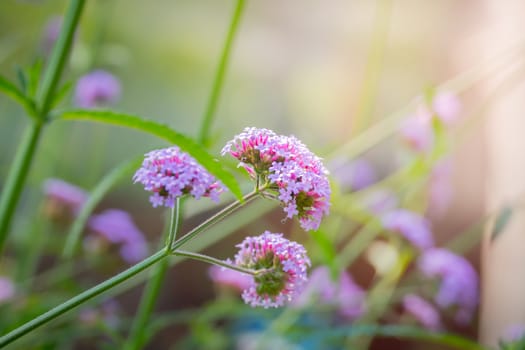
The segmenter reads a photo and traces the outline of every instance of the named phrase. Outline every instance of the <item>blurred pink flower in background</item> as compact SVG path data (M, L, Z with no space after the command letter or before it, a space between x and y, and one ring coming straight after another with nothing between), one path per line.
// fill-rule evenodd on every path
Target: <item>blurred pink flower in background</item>
M46 180L43 185L43 190L45 197L44 214L51 219L58 221L69 221L76 216L88 198L87 192L82 189L63 180L51 178Z
M383 225L386 229L400 234L414 246L422 250L430 248L434 245L434 241L430 226L430 222L425 218L419 214L405 209L397 209L387 213L382 216L382 221Z
M297 307L305 307L318 304L323 305L329 305L335 307L340 315L346 319L352 321L358 318L365 312L366 306L366 295L363 289L355 283L351 276L348 272L344 271L340 274L337 280L333 280L329 268L325 266L321 266L314 269L311 273L310 278L305 288L292 304Z
M525 337L525 324L521 323L517 323L519 324L512 324L506 327L503 332L502 336L502 340L506 342L514 342L519 341Z
M222 267L215 265L211 265L208 271L210 277L213 282L219 285L233 288L239 291L241 291L249 287L252 281L252 277L246 274L230 269Z
M377 181L377 175L374 168L370 164L369 162L361 158L350 160L344 158L340 158L333 161L330 165L331 173L333 176L339 183L343 191L357 191L365 188L371 185Z
M399 203L399 201L397 197L392 191L384 189L378 189L367 195L362 199L365 207L373 213L377 215L384 214L391 211L397 207Z
M137 227L133 221L132 217L125 211L117 209L108 209L102 213L91 217L88 223L89 229L98 235L89 237L84 245L89 249L93 239L101 238L107 242L119 246L120 250L120 254L125 261L129 263L135 263L146 257L148 252L147 243L142 232Z
M81 77L77 82L75 89L74 100L76 105L82 108L93 108L114 103L120 98L121 90L121 86L119 80L112 74L103 70L95 70Z
M424 299L414 294L407 294L403 299L402 303L405 310L410 314L427 329L435 331L439 331L442 327L439 313L434 306Z
M470 263L463 257L445 249L439 248L433 248L424 252L418 262L418 266L424 275L431 278L438 277L441 279L439 289L434 299L438 306L445 308L452 306L457 306L455 321L461 324L468 324L472 318L479 301L478 280L478 275Z
M43 52L46 56L50 54L59 35L61 28L63 20L62 16L52 16L47 22L44 29L41 45Z
M461 102L458 97L454 93L447 91L443 91L436 94L432 101L432 108L435 113L437 118L439 119L445 124L449 126L456 122L460 116L461 108Z
M404 141L410 148L416 152L424 153L429 151L433 147L434 139L434 133L432 123L432 116L426 108L420 107L415 114L407 118L403 123L400 130L401 136Z
M15 295L16 289L14 283L9 278L0 276L0 304L7 302L12 299Z

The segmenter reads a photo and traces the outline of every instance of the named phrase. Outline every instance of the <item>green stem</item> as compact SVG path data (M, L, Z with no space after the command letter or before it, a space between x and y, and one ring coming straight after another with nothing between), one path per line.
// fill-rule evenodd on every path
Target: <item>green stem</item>
M209 135L214 116L216 112L220 94L224 84L224 79L232 48L233 43L244 7L245 0L237 0L237 1L230 25L229 29L215 76L211 92L201 126L198 138L199 143L206 145L208 143Z
M140 304L131 329L130 336L124 346L125 350L137 350L143 347L145 340L146 329L167 271L169 266L169 259L164 259L155 267L143 293ZM171 211L169 228L167 232L167 238L165 248L166 254L170 253L168 248L170 247L179 230L180 214L180 198L177 198L175 206Z
M42 83L37 91L36 100L37 111L43 120L46 118L53 99L56 88L60 78L71 48L75 31L81 15L86 0L71 0L62 27L61 31L50 58L48 66L43 77Z
M255 270L238 266L213 257L198 253L191 252L180 250L176 250L172 252L173 255L186 257L191 259L196 260L215 265L224 267L233 270L243 273L249 274L254 276L268 271L264 269L260 270Z
M253 191L243 197L243 201L236 201L231 204L212 216L208 219L179 239L174 242L173 243L170 250L174 251L195 237L196 235L205 230L212 225L218 222L237 209L255 199L258 195L257 191Z
M14 212L18 202L25 182L27 178L29 169L35 154L36 148L41 135L43 124L39 122L33 122L26 130L18 149L4 185L0 199L0 254L8 234Z
M5 346L20 338L26 334L43 325L83 303L112 288L120 284L171 254L167 249L163 248L161 250L130 268L111 278L72 298L65 302L33 319L8 333L0 338L0 348ZM255 191L246 195L243 201L236 201L225 208L189 232L183 237L173 243L171 250L175 250L193 238L199 233L217 223L237 209L251 201L258 195Z
M20 338L26 334L43 325L63 314L71 310L77 306L120 284L168 256L168 254L165 249L161 250L135 265L113 277L83 292L61 304L13 330L0 338L0 348L5 346Z

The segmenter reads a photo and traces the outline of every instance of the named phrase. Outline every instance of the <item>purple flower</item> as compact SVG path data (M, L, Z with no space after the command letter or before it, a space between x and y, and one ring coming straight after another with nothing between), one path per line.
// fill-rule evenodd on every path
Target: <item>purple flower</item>
M294 301L292 305L301 307L308 306L312 303L320 303L326 305L331 305L336 308L341 316L350 321L352 321L360 317L365 312L365 303L366 295L362 288L355 283L349 273L344 271L340 274L337 280L332 279L329 268L324 265L313 270L306 286Z
M253 307L260 306L266 308L283 306L286 302L290 302L300 291L307 280L307 269L310 265L310 261L307 255L305 248L301 245L283 238L282 234L276 234L266 231L262 235L255 237L248 237L241 243L237 245L240 249L235 258L235 265L259 271L255 276L251 276L250 286L243 291L242 296L245 302Z
M339 182L343 190L358 191L371 185L377 181L377 176L373 167L364 159L356 159L349 161L345 159L337 160L332 164L332 174Z
M59 179L54 179L53 178L45 180L43 187L43 191L46 198L46 201L44 209L46 215L52 219L59 221L63 220L68 221L77 215L87 199L88 195L84 190L78 187Z
M176 199L186 194L190 194L196 199L203 197L209 197L215 201L219 201L219 194L225 190L224 186L218 181L193 158L186 153L181 151L178 147L174 146L173 147L152 151L146 154L141 168L137 171L133 177L133 181L142 183L145 190L153 192L150 197L150 201L154 207L161 205L168 207L174 207Z
M402 209L398 209L386 213L382 218L382 222L384 227L389 230L400 234L416 247L423 250L432 247L434 244L432 233L430 227L430 223L423 217L416 213Z
M298 216L301 226L306 230L317 229L323 216L329 213L329 203L331 192L327 176L328 172L319 158L315 155L301 142L293 136L281 136L267 129L245 128L243 132L227 143L220 154L224 155L229 153L240 161L239 165L245 168L251 176L269 187L269 191L277 191L277 198L281 201L288 218Z
M403 308L415 318L419 322L426 328L430 330L437 331L441 329L442 327L439 313L433 305L424 299L414 294L407 294L403 299Z
M128 213L124 211L116 209L108 209L102 213L91 217L88 223L89 228L109 243L116 245L120 247L120 254L125 261L129 263L135 263L146 257L148 252L147 244L142 233L137 227Z
M426 277L441 277L441 282L438 293L435 297L435 301L440 307L446 308L455 304L458 308L455 319L459 323L464 324L469 323L471 319L478 303L478 277L476 272L469 262L464 258L445 249L433 248L424 252L418 262L418 267Z
M208 270L210 278L217 284L225 286L231 287L240 291L249 288L253 280L251 276L242 273L235 270L230 269L213 265Z
M78 80L75 90L75 104L83 108L94 108L101 105L114 103L119 99L121 91L120 81L115 76L108 72L101 70L95 70L85 75Z
M434 133L432 125L432 116L426 108L420 108L416 113L416 114L406 119L401 128L401 135L403 139L414 151L423 153L428 151L432 148L434 141Z
M16 292L15 286L11 280L12 279L10 279L6 277L0 277L0 304L4 303L10 300L15 296L15 292Z
M457 121L459 114L461 110L461 103L457 96L451 92L444 91L436 94L432 101L432 108L435 113L437 118L447 125L450 125Z

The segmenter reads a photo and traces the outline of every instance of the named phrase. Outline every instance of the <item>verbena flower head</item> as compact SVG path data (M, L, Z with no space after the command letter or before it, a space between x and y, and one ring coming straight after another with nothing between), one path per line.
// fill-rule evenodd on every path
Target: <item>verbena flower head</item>
M410 314L420 323L426 328L430 330L437 331L442 328L440 314L433 305L424 299L414 294L409 294L404 297L402 303L405 310Z
M360 317L365 311L365 303L366 295L362 288L356 284L348 272L343 271L336 280L332 279L329 268L325 266L320 266L313 270L308 281L304 289L294 301L292 305L301 307L308 306L313 303L316 304L329 305L335 307L340 315L346 319L352 321Z
M398 209L389 212L382 216L382 222L384 227L389 230L400 234L412 244L416 247L423 250L432 247L434 244L432 233L430 228L430 224L425 218L418 214L404 209Z
M138 182L144 185L144 189L153 193L150 197L150 201L154 207L161 206L174 207L177 198L187 194L191 195L196 199L203 197L209 197L215 201L219 201L219 194L225 190L224 186L201 165L196 160L186 153L181 151L176 145L171 147L152 151L146 154L141 167L133 177L134 183Z
M298 216L301 226L306 230L317 229L323 216L329 213L329 204L331 192L327 176L328 172L322 163L320 158L315 155L301 142L293 136L283 136L266 129L246 128L243 132L227 143L220 154L224 155L228 153L240 161L239 165L246 169L249 174L264 184L268 182L270 189L278 192L277 196L283 206L288 218Z
M219 285L230 287L235 289L241 291L248 288L252 282L252 277L248 275L235 270L230 269L222 267L216 265L212 265L208 271L209 275L213 282Z
M465 324L470 322L477 305L479 297L478 292L478 277L476 272L472 266L464 257L457 255L446 249L433 248L424 252L418 262L419 269L428 277L441 277L441 283L437 294L435 297L435 301L440 307L445 308L455 305L458 309L455 319L459 323Z
M143 234L137 227L133 221L132 217L126 212L118 209L108 209L102 213L91 217L88 223L89 228L109 243L119 246L119 251L122 258L129 263L135 263L146 257L148 252L146 241Z
M46 215L52 219L61 221L63 219L68 220L76 216L86 201L88 196L86 192L82 189L69 183L59 179L50 178L45 181L43 185L43 191L46 198L46 201L44 209Z
M255 237L248 237L241 243L236 246L240 248L234 259L234 263L239 266L255 270L261 272L255 276L251 276L251 282L249 287L243 291L242 295L244 302L252 306L261 306L265 308L282 306L293 299L301 290L307 279L307 269L311 264L304 247L296 242L292 242L284 238L282 234L277 234L266 231L262 235Z
M121 91L120 81L115 76L108 72L103 70L95 70L81 77L78 81L75 88L75 104L83 108L92 108L103 105L114 103L119 99Z

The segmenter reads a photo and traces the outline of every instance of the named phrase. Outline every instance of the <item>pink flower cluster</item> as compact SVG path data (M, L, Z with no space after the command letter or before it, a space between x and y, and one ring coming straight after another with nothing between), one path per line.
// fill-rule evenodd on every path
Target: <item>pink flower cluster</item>
M227 143L222 150L221 155L228 153L240 161L240 166L244 167L249 174L264 185L269 185L269 189L277 191L277 196L283 206L288 218L297 216L303 229L308 230L317 229L323 216L329 212L331 190L327 176L328 172L319 158L308 149L303 143L293 136L286 136L278 135L269 129L245 128L243 132Z
M434 298L437 305L443 308L445 308L455 305L458 309L455 318L458 323L465 324L470 321L477 306L479 298L478 291L478 277L476 272L470 263L463 257L455 254L448 250L439 248L433 248L424 252L418 262L419 269L428 277L440 277L441 281L438 293Z
M282 235L265 231L262 235L255 237L248 237L241 243L236 246L240 248L234 259L234 264L260 272L252 277L250 285L242 293L243 300L252 307L261 306L265 308L281 306L290 301L300 292L307 279L307 269L311 264L304 247L298 243L287 240Z
M150 201L154 207L161 205L168 207L173 207L177 198L189 193L196 199L203 197L209 197L215 201L219 201L219 194L224 191L223 185L192 157L186 153L181 151L176 145L171 147L152 151L146 154L142 165L133 177L134 183L139 182L143 184L145 190L153 192L150 197Z
M83 108L93 108L107 104L114 103L119 99L121 92L121 88L119 80L115 76L108 72L103 70L95 70L81 77L78 81L75 88L75 104Z
M325 266L320 266L313 270L307 284L303 290L293 303L296 306L302 307L314 304L330 305L336 308L340 316L349 321L352 321L360 317L365 311L366 294L361 287L356 284L349 273L344 271L340 274L336 280L332 279L330 269Z

